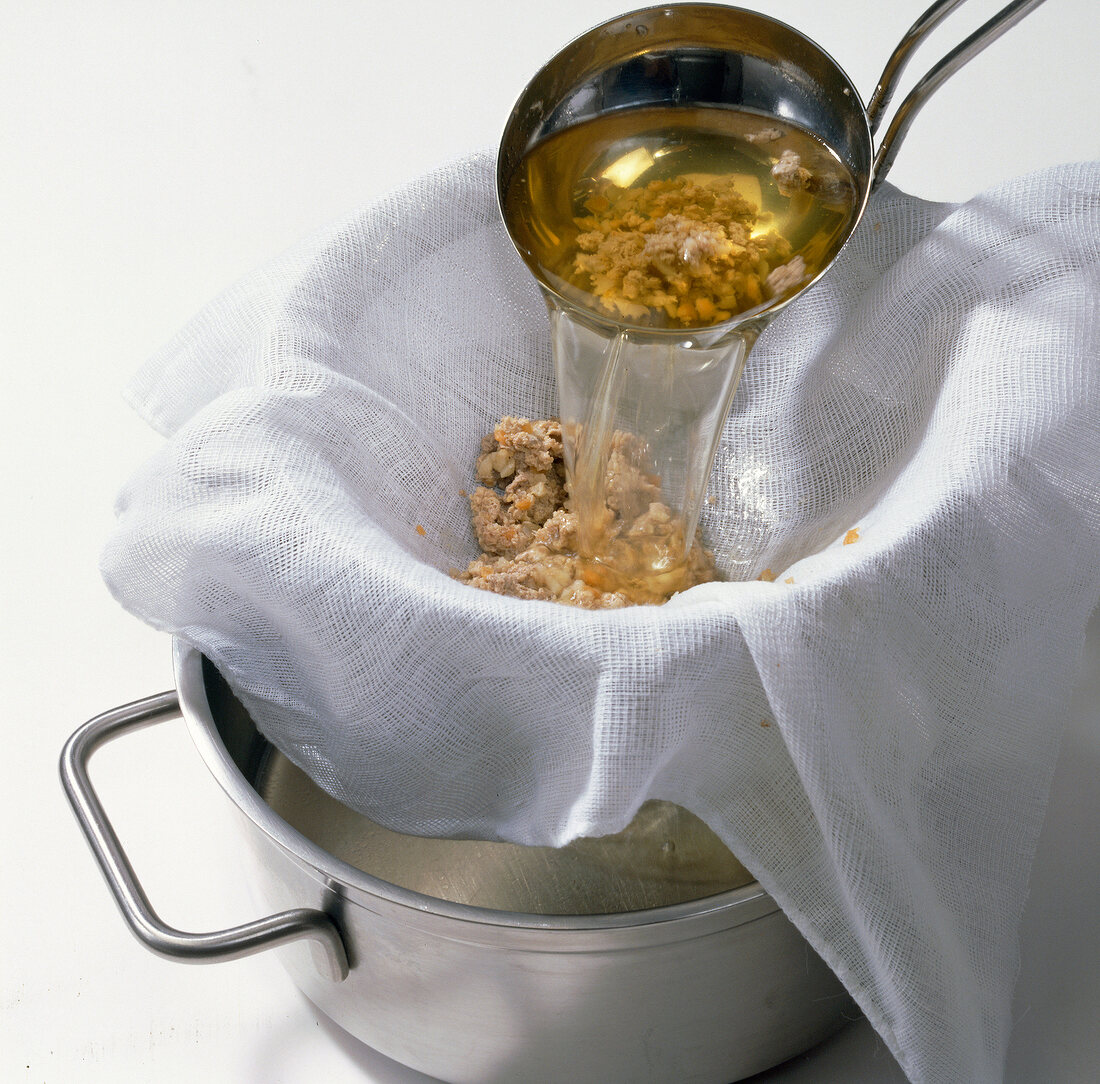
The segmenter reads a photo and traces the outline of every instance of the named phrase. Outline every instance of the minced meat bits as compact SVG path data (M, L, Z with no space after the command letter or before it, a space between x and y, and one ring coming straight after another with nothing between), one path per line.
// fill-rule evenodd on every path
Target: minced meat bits
M673 588L629 573L631 559L640 566L658 563L662 556L678 552L678 527L668 507L660 501L659 481L638 468L636 438L616 432L608 460L606 523L601 524L604 550L618 569L627 568L628 575L609 578L606 566L578 554L576 513L571 508L564 466L561 425L557 419L533 420L506 416L483 441L475 469L480 484L470 497L473 526L482 554L455 577L471 586L518 598L551 601L591 609L617 608L633 604L656 604L667 600L674 591L717 578L712 556L696 543L676 569Z
M607 181L584 203L589 215L575 220L580 231L573 270L576 284L594 295L604 309L621 318L644 321L659 313L670 326L704 326L722 322L776 295L768 276L792 258L792 245L773 229L760 233L760 224L769 217L738 191L734 176L686 175L625 189Z

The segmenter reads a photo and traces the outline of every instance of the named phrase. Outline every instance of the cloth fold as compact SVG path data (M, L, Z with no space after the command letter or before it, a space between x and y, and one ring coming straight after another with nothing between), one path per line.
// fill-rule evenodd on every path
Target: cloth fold
M201 648L220 669L268 738L338 799L397 830L552 844L622 829L646 798L674 800L706 819L840 975L913 1082L1001 1080L1027 881L1087 621L1100 596L1100 164L1067 165L1013 181L959 206L926 203L884 185L831 271L775 320L751 355L718 451L701 529L728 581L698 586L662 606L596 613L499 597L459 584L447 574L477 554L465 500L480 439L502 415L550 416L556 411L545 306L498 220L490 155L464 158L323 230L224 293L144 366L127 392L134 406L169 439L123 490L102 568L110 589L131 612Z

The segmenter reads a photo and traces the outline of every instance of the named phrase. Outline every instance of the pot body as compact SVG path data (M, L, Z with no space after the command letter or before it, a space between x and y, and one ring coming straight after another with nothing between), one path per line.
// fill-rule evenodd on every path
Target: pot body
M850 1003L834 977L759 887L675 919L621 927L571 931L510 928L381 905L316 875L268 839L250 831L258 905L270 910L310 903L331 913L343 933L352 969L344 983L332 983L315 965L307 945L278 949L295 984L316 1006L352 1035L398 1062L453 1084L563 1084L582 1081L618 1084L727 1084L768 1068L817 1043L839 1026Z
M264 764L273 753L214 669L190 648L177 649L177 678L181 702L199 752L237 807L252 857L251 880L257 905L265 911L311 906L329 914L341 932L350 962L348 978L334 982L304 941L277 949L294 983L317 1007L353 1036L398 1062L452 1084L729 1084L787 1059L816 1043L856 1014L841 984L757 883L686 903L618 914L568 916L520 914L452 903L388 884L317 847L275 813L262 797Z

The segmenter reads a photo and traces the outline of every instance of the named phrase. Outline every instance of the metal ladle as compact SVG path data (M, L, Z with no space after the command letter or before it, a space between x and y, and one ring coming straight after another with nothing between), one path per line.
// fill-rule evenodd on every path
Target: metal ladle
M508 232L539 284L548 305L567 468L581 525L581 552L599 561L611 558L592 549L594 534L585 532L585 520L606 506L606 466L615 430L626 430L639 438L662 485L662 498L679 521L684 553L691 545L719 438L746 359L759 334L788 302L826 271L862 217L871 192L883 181L917 112L946 79L1043 1L1015 0L952 50L922 78L900 105L876 148L874 138L911 54L924 37L964 0L939 0L916 21L892 54L866 108L848 76L820 46L785 24L752 11L715 4L678 4L637 10L596 26L563 48L532 79L513 108L499 147L497 174L498 197ZM733 108L813 133L835 153L856 182L854 212L826 263L795 292L765 302L714 326L673 329L637 327L566 294L529 245L506 197L529 152L554 135L610 112L653 106ZM659 560L648 573L675 589L680 554Z

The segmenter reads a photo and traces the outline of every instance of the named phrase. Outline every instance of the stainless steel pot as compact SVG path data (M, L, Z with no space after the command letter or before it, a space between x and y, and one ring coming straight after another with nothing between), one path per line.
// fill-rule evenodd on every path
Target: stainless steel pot
M839 982L767 895L698 820L676 807L650 806L625 833L556 850L467 841L424 840L385 831L325 797L268 745L215 669L197 650L177 642L175 656L177 690L109 711L80 727L63 749L60 768L66 793L127 923L142 942L159 955L192 962L221 960L275 947L295 983L317 1007L361 1041L411 1068L457 1084L579 1084L728 1084L783 1061L821 1040L855 1012ZM86 766L93 751L112 738L182 714L203 760L238 810L253 857L251 879L257 901L272 917L210 934L183 933L166 926L150 906L90 783ZM531 905L523 911L500 908L519 902Z

